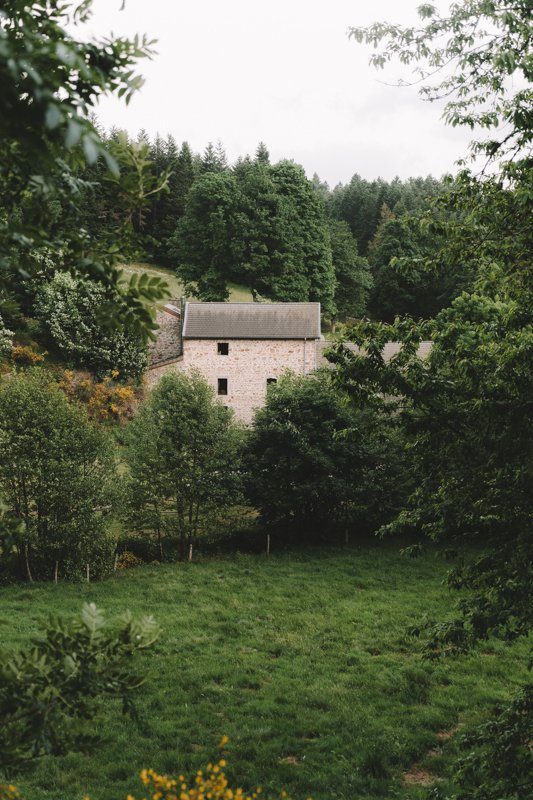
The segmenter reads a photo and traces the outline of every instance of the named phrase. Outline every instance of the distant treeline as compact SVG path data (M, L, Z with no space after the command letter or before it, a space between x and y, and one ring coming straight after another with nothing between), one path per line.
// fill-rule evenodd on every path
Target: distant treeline
M391 321L398 313L428 318L450 302L464 284L460 269L452 275L396 270L395 258L412 256L413 265L439 244L425 233L420 221L431 199L444 192L444 182L433 177L368 181L355 174L349 183L332 189L315 174L309 181L302 167L287 159L272 165L267 147L261 142L253 157L244 156L231 165L221 143L207 145L203 154L194 153L186 141L179 146L173 136L151 138L142 130L134 140L114 128L104 137L121 166L120 184L105 179L104 163L83 168L87 185L81 215L84 224L95 237L112 236L113 227L122 224L120 190L127 192L129 173L134 186L141 175L146 198L143 208L131 221L137 257L145 257L176 270L189 291L206 300L226 299L228 282L245 283L256 297L284 301L319 300L332 319L367 316Z

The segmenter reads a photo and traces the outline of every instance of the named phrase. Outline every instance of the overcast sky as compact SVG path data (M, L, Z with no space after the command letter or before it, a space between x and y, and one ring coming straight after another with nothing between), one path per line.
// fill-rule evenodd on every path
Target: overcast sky
M116 99L103 100L97 114L106 128L114 124L133 133L144 127L151 135L172 133L179 142L187 140L195 151L202 151L210 140L222 139L230 159L255 151L258 141L266 141L272 160L291 158L304 166L309 176L316 172L331 185L347 181L356 172L367 178L382 177L386 179L432 174L437 176L454 169L454 161L465 153L469 137L466 131L444 127L439 106L421 101L415 88L399 88L385 84L408 75L398 64L378 72L368 65L370 49L347 39L346 28L379 20L407 23L414 21L420 0L203 0L128 0L121 12L121 0L94 0L94 14L84 35L145 33L158 40L156 58L140 63L146 82L128 107Z

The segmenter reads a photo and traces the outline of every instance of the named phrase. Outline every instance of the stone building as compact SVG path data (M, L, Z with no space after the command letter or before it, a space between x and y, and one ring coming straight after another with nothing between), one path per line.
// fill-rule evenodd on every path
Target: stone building
M255 409L263 405L268 384L275 381L287 370L301 374L308 374L317 368L320 354L317 345L321 338L320 303L211 303L189 302L185 304L182 325L176 305L167 306L158 317L160 328L159 335L151 353L151 363L147 378L149 385L154 385L163 374L194 368L199 371L211 385L220 400L235 411L237 418L246 423L251 422Z
M150 352L150 366L147 376L148 385L153 386L164 373L193 369L198 370L210 384L221 402L233 409L238 419L250 424L255 410L264 404L268 384L277 380L286 370L298 374L308 374L329 364L324 354L331 345L321 334L320 303L211 303L189 302L184 305L173 302L166 305L158 315L159 332ZM387 342L382 355L387 362L401 350L401 343ZM419 357L426 358L430 351L432 342L421 342L418 351ZM346 342L343 347L352 352L362 354L359 346Z

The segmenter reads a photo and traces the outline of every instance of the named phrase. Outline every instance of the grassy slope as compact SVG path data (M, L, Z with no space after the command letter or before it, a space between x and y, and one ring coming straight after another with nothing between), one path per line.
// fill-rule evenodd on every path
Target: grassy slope
M135 272L141 273L146 272L149 274L166 280L169 285L172 299L183 296L183 285L172 270L144 263L134 263L123 266L124 271L128 276ZM237 284L230 283L228 286L230 294L229 300L235 302L248 302L252 300L251 292L245 287Z
M199 563L138 568L96 585L23 586L0 589L0 629L6 645L23 645L49 612L74 613L84 600L94 601L109 612L153 613L164 629L155 655L146 657L152 674L143 694L141 726L121 716L118 708L103 710L97 727L104 738L90 756L75 754L59 759L45 759L28 775L16 781L28 799L80 800L86 792L94 800L117 800L138 788L136 774L143 765L162 771L194 770L206 764L223 732L230 736L230 775L244 785L284 788L295 798L412 798L425 796L422 788L405 786L401 773L415 763L434 769L447 757L426 755L438 742L437 733L474 718L495 699L504 697L525 675L526 648L487 645L483 653L436 665L420 661L417 644L405 636L405 628L424 613L444 615L453 602L441 582L448 566L432 553L408 561L391 548L366 545L349 551L334 549L259 557L245 556Z

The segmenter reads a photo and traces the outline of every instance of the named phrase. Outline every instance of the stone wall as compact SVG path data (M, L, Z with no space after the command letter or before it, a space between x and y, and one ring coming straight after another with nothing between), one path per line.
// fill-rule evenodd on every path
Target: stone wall
M251 423L254 410L264 404L268 378L278 378L287 370L300 374L312 372L317 367L317 344L315 340L228 340L229 348L228 355L218 355L217 340L192 340L188 339L183 341L183 356L173 362L151 368L147 375L148 385L153 386L163 374L190 369L197 369L213 387L216 394L219 378L225 378L228 382L228 395L219 397L220 401L234 410L238 419L246 423Z
M156 317L156 322L159 327L156 333L156 340L149 343L149 362L151 366L174 360L181 355L181 315L177 307L170 304L157 312Z

